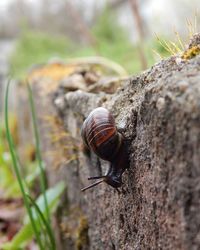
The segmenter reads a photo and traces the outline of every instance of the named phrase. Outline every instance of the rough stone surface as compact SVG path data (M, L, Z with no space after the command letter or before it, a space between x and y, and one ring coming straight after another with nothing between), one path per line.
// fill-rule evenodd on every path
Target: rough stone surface
M71 151L64 152L63 156L67 162L60 163L55 169L54 163L55 155L44 156L48 171L49 182L51 186L61 179L66 182L67 188L58 213L57 225L60 232L59 238L60 249L120 250L147 249L200 249L200 111L200 55L188 60L177 60L176 56L162 61L140 75L130 78L116 93L110 94L104 92L94 93L79 90L71 92L65 92L59 88L59 84L47 95L40 90L45 83L44 79L38 80L32 84L37 105L39 118L46 115L55 117L59 116L60 121L58 131L67 133L62 139L63 141L52 142L45 134L51 134L53 130L45 126L44 119L40 119L40 127L43 151L54 150L58 156L65 145L71 145ZM100 170L97 166L98 160L94 154L85 154L81 146L80 129L83 121L90 111L99 106L103 106L109 109L115 117L118 127L122 128L129 144L130 165L123 175L123 186L120 193L106 184L102 184L83 193L79 192L81 188L89 184L87 177L106 172L108 162L101 161Z

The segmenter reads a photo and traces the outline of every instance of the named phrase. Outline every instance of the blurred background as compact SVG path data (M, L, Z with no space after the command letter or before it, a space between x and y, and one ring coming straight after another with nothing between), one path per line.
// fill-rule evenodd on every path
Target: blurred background
M166 52L158 42L155 34L162 38L174 40L176 30L183 39L187 39L190 23L194 26L200 22L198 11L200 4L198 0L189 1L189 0L109 0L94 1L96 0L60 0L56 1L50 0L0 0L0 48L1 52L0 59L0 72L6 70L6 61L9 55L10 69L13 75L17 77L23 76L26 69L35 63L41 63L45 62L50 58L54 58L59 57L66 58L97 55L105 56L123 65L131 75L152 65L157 58L154 50L166 56Z
M17 209L8 210L8 200L15 203L14 208L19 205L21 213L24 214L21 193L15 176L11 170L12 163L6 139L6 134L4 126L3 109L5 101L5 90L9 75L15 82L10 90L9 107L10 131L17 146L19 140L17 130L20 123L16 117L16 105L17 85L26 75L28 70L35 64L42 64L50 61L63 60L93 56L101 56L112 60L123 66L130 75L136 74L150 67L157 61L184 49L192 33L199 31L200 17L199 13L200 5L200 0L104 0L98 1L92 0L0 0L0 125L0 245L13 237L21 226ZM26 174L32 188L34 178L39 174L35 170L35 148L31 143L30 147L26 146L29 161ZM26 106L27 102L22 104Z
M0 0L0 7L0 111L0 115L2 110L2 104L6 75L9 74L16 79L21 79L25 76L27 71L32 65L44 63L50 60L55 60L58 58L67 59L75 57L96 56L104 56L122 65L126 69L129 74L134 74L146 69L162 58L171 54L169 50L164 48L164 42L158 41L158 36L161 40L173 42L180 47L180 40L186 44L191 33L197 32L197 28L200 21L200 18L198 10L200 6L199 0L105 0L98 1L92 0L60 0L56 1L50 0ZM15 99L12 99L13 104L10 106L15 106Z

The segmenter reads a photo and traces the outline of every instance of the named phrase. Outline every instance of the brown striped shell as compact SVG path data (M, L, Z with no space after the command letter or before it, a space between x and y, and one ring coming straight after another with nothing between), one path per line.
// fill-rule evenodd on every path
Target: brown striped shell
M86 145L98 156L103 159L111 162L116 155L120 147L121 141L121 136L118 132L115 123L114 118L107 109L103 108L104 107L101 107L94 109L89 115L84 122L82 127L81 134Z

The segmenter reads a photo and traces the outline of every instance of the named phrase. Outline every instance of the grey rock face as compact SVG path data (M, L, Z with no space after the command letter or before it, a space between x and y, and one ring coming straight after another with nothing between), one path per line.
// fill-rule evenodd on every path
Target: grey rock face
M122 250L133 249L200 249L200 128L200 55L189 60L177 60L176 56L162 61L140 75L131 78L119 89L115 93L109 94L103 92L97 93L89 93L81 90L70 92L62 92L57 89L52 102L52 97L37 98L37 104L41 114L48 113L59 116L69 136L64 143L70 142L74 147L71 152L77 156L72 160L62 164L54 173L49 167L48 171L49 181L51 185L61 179L66 180L67 190L60 209L59 218L59 223L64 223L62 228L60 249ZM85 154L81 146L80 128L84 119L90 111L99 106L103 106L110 110L114 116L118 127L123 128L123 132L128 141L130 165L123 175L123 186L119 193L114 189L106 184L102 184L84 193L79 192L81 188L89 184L87 177L107 172L108 163L102 160L98 165L98 159L93 153ZM44 137L43 144L44 151L52 147L51 143ZM38 89L43 82L39 82L33 85L35 96L37 97ZM44 157L48 167L52 165L52 159ZM44 129L41 121L41 136L44 136Z

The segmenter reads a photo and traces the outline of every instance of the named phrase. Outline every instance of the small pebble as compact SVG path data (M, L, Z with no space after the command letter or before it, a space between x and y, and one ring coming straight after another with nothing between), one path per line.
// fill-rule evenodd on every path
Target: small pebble
M176 64L179 65L185 61L180 57L177 57L175 60Z
M75 74L71 76L69 76L61 81L60 86L69 91L75 91L79 89L84 90L86 90L86 86L83 76L79 74Z
M63 97L60 97L56 98L54 102L57 108L60 108L58 109L63 110L65 106L65 101Z
M156 108L159 110L163 109L165 105L165 99L163 97L159 97L156 103Z
M189 82L184 81L180 81L178 84L179 89L183 92L187 89L189 84L187 83Z

